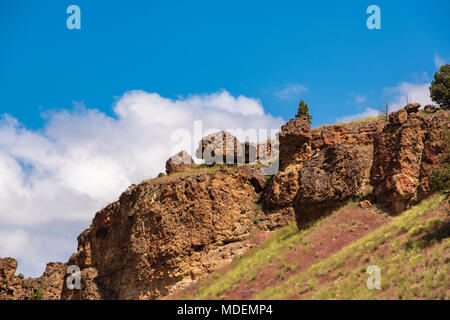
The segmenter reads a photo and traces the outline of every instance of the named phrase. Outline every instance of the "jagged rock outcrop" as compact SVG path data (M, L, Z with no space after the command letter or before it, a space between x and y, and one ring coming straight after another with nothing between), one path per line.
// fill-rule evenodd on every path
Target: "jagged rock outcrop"
M64 299L92 298L113 299L151 299L163 296L230 262L232 257L248 249L242 240L247 239L255 226L257 194L264 188L264 177L257 171L249 167L234 169L205 170L181 175L153 179L132 187L121 195L119 201L113 203L97 213L89 229L83 232L78 239L78 252L72 256L68 264L74 264L80 266L85 274L82 278L82 289L63 292Z
M229 133L224 131L220 131L209 135L205 137L199 142L199 146L196 152L196 157L200 159L204 159L206 164L229 164L244 163L244 152L241 145L236 137Z
M313 154L310 146L311 136L310 123L306 117L290 119L286 124L283 125L279 134L279 172L272 177L262 195L262 208L266 218L270 223L265 225L267 229L273 229L281 227L294 220L294 210L292 206L292 202L298 190L298 170L307 159ZM265 219L262 218L263 224Z
M190 155L185 151L182 151L174 155L167 160L165 166L167 175L176 172L181 172L185 170L191 168L194 163L194 161Z
M280 171L285 171L290 166L295 166L299 165L309 158L311 149L311 134L310 123L306 117L290 119L287 123L282 126L279 135L279 161Z
M25 278L22 285L24 290L25 299L29 299L32 295L32 294L37 292L37 290L41 290L43 294L43 300L60 300L63 288L64 282L63 280L65 275L67 266L63 263L57 262L51 262L46 265L44 273L41 277L37 278Z
M22 274L15 276L18 264L16 260L12 258L0 258L0 300L29 300L39 296L38 293L42 295L38 298L45 300L58 300L61 298L61 294L63 287L63 280L66 269L66 264L55 262L51 262L47 264L44 274L38 278L26 278L25 280Z
M442 135L442 126L448 126L448 114L444 113L432 117L424 118L413 112L408 113L403 109L388 116L390 121L374 141L374 158L370 177L371 183L374 187L373 191L378 203L393 213L399 213L406 209L412 204L420 200L429 194L432 189L429 176L432 167L440 164L439 156L444 152L444 143Z
M344 201L353 197L362 196L365 192L365 186L364 182L366 174L370 165L365 159L357 146L346 144L336 144L327 148L320 150L316 150L314 154L309 161L305 162L298 172L298 191L293 202L297 224L301 228L309 222L328 214L341 205Z
M374 138L383 128L385 124L383 120L374 120L360 123L357 122L353 123L330 125L325 126L313 129L312 132L312 139L311 144L313 149L324 148L331 146L337 143L360 144L372 144Z
M16 260L12 258L9 257L5 258L0 258L0 300L20 300L24 299L24 292L22 286L23 279L23 275L16 276L15 274L18 265Z

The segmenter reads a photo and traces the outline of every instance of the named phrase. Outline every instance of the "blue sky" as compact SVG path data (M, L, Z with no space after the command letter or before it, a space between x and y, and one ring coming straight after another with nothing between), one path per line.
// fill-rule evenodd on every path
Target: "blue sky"
M88 108L95 108L110 114L115 97L121 96L127 90L140 89L170 98L183 95L214 92L222 88L234 95L243 95L260 99L265 110L286 120L294 114L298 98L303 97L309 103L315 125L333 122L340 117L361 112L366 107L379 108L385 101L384 88L397 86L402 80L414 83L429 79L436 70L434 59L436 54L447 60L450 55L450 2L445 0L434 1L180 1L3 1L0 5L0 35L1 39L0 62L0 91L2 95L1 112L10 114L30 128L39 128L43 123L41 112L52 109L71 108L73 101L84 102ZM82 30L68 30L65 23L67 6L75 2L81 9ZM372 3L381 7L382 30L368 30L366 26L366 9ZM308 88L306 92L293 93L281 99L275 94L290 86L300 85ZM355 96L367 97L362 103L356 103Z
M0 257L11 256L19 260L19 271L28 276L39 276L49 261L66 261L76 249L76 236L89 226L95 212L116 199L131 184L153 177L163 170L168 156L183 149L193 154L201 136L195 136L194 121L202 120L205 128L278 128L295 114L300 97L309 104L314 126L373 115L389 100L392 110L401 107L407 97L422 104L429 103L428 85L439 65L450 61L450 2L446 0L424 1L232 1L83 1L0 1ZM73 3L81 8L81 30L68 30L66 8ZM373 3L381 8L381 30L368 30L366 9Z

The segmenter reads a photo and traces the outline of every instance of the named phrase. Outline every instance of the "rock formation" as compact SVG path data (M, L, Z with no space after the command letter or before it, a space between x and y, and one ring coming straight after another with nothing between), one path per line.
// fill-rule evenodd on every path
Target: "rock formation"
M209 135L205 137L199 142L199 146L196 152L196 157L200 159L204 159L206 164L212 165L213 164L230 164L243 163L244 152L241 145L236 137L225 131L221 131Z
M297 166L309 158L311 149L310 145L312 136L311 137L310 123L306 117L292 119L282 126L279 135L280 150L279 155L280 171L285 171L290 166Z
M0 258L0 300L24 300L24 295L22 285L23 279L23 275L15 276L15 274L18 265L16 260L12 258L6 257L8 258Z
M344 201L353 197L362 196L365 192L365 187L364 183L365 175L370 165L364 158L358 147L346 144L336 144L330 147L316 151L309 161L305 162L298 172L298 191L293 202L297 224L300 228L319 217L329 214L333 210L342 205Z
M82 233L78 239L78 252L72 256L68 264L80 265L84 273L82 277L82 290L64 291L64 298L140 299L157 298L185 285L231 261L233 256L246 250L244 239L248 238L251 230L255 227L257 193L264 189L264 177L252 168L245 167L236 169L218 169L214 171L200 171L177 177L173 176L153 179L131 188L122 194L119 200L97 213L90 228Z
M360 144L372 144L374 137L384 128L384 121L380 120L373 120L360 123L359 122L343 124L329 125L313 129L312 132L312 140L311 144L313 149L329 147L337 143Z
M390 114L389 118L390 122L376 138L374 142L374 158L371 170L371 183L374 187L373 191L378 203L384 206L393 213L399 213L406 209L412 204L420 200L431 192L429 176L431 167L439 165L439 157L444 151L442 132L442 125L448 125L448 115L442 114L429 118L424 118L413 112L418 105L414 105L414 110L409 106L410 113L403 109Z
M182 151L178 153L169 158L166 162L165 169L166 167L166 173L169 174L176 172L181 172L191 167L194 163L194 161L190 155L185 151Z
M66 265L62 263L48 263L44 274L38 278L24 278L22 274L15 276L15 273L18 265L16 260L12 258L0 258L0 300L27 300L37 298L45 300L58 300L60 299L63 286L63 280L66 269ZM38 296L38 292L42 294L41 298Z
M42 290L43 296L43 300L58 300L61 298L61 294L64 284L63 280L66 272L66 264L58 262L51 262L47 264L46 269L44 273L41 277L37 278L25 278L22 285L24 290L25 299L29 299L32 295L32 294L37 292L37 290Z

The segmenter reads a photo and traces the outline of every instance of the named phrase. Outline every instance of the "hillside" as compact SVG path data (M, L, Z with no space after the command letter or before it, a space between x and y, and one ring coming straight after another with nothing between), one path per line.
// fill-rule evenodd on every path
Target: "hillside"
M408 298L449 299L449 210L448 195L449 111L439 110L423 111L418 104L409 104L404 108L392 113L386 118L380 117L313 128L306 117L291 119L281 127L277 141L268 140L258 144L240 141L228 132L221 131L206 136L199 143L195 154L206 162L197 166L188 152L181 151L166 161L166 173L127 188L117 200L96 213L89 228L80 233L76 250L67 262L49 263L42 277L24 279L23 275L16 275L17 261L12 258L0 258L0 299L60 299L64 300L171 299L400 299ZM367 270L371 265L381 270L381 289L369 290L366 286ZM69 266L77 268L80 287L70 288L66 285L69 276L66 272Z
M450 207L447 196L435 195L397 217L392 218L374 208L366 209L359 208L355 203L350 203L330 216L315 223L309 227L300 231L292 224L273 233L263 244L238 258L228 267L213 274L192 287L169 298L197 299L450 299L450 263ZM381 290L369 290L365 284L369 276L366 271L370 265L377 265L381 270Z

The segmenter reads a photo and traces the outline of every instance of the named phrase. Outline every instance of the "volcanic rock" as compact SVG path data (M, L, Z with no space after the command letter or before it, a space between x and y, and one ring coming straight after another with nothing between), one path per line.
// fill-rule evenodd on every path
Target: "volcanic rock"
M421 105L417 103L409 103L404 107L405 111L407 111L408 115L410 113L417 113Z
M404 123L407 119L408 117L408 113L405 109L401 109L401 110L394 112L390 113L389 116L389 122L392 124L396 125L400 125Z
M280 171L284 171L289 166L295 166L303 162L309 158L311 150L311 137L312 139L310 124L306 117L302 117L289 120L287 123L282 126L279 135L280 150L279 155Z
M373 191L378 203L382 204L393 213L399 213L408 208L412 204L427 196L432 190L430 179L431 168L440 164L440 156L444 151L444 141L442 135L442 127L448 124L448 114L443 114L425 119L411 112L406 122L392 122L387 125L374 141L374 157L370 177L371 183L374 187Z
M360 153L360 149L356 146L345 144L336 144L321 150L317 150L310 160L304 163L302 168L299 170L298 191L293 202L297 224L301 228L310 222L320 217L328 214L341 205L345 200L362 195L366 192L364 182L366 173L370 165Z
M121 195L119 201L113 203L97 213L90 227L78 237L78 252L71 257L69 263L80 266L85 273L86 269L91 268L82 281L82 289L63 293L64 299L77 299L89 297L107 299L154 299L168 294L187 285L202 276L230 262L232 258L248 249L243 240L248 238L252 229L256 227L254 222L257 217L256 202L258 193L264 188L265 178L257 171L249 167L234 169L201 170L178 176L169 176L163 179L153 179L131 188Z
M196 157L200 159L204 159L206 164L212 165L213 164L229 164L244 163L244 152L241 145L236 137L225 131L221 131L209 135L205 137L199 142L199 146L196 152Z
M0 300L20 300L24 299L24 294L22 286L23 276L14 276L18 265L16 260L12 258L6 257L8 258L0 258Z
M166 173L169 174L176 172L181 172L191 167L194 163L194 161L190 155L185 151L182 151L178 153L169 158L166 162Z

